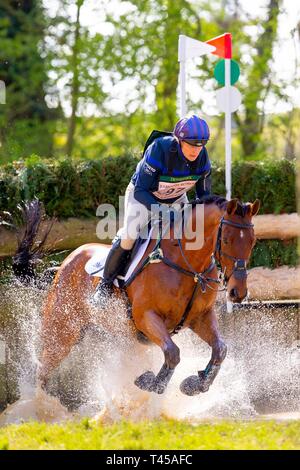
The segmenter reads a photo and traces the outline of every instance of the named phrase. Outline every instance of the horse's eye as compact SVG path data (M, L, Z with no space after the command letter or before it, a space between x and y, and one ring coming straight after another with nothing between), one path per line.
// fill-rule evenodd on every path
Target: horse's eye
M223 242L224 244L228 244L228 239L227 238L223 238Z

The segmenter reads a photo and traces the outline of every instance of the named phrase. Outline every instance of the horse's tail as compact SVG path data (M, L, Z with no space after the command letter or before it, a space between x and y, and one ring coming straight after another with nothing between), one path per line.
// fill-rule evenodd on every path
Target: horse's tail
M35 264L45 255L45 243L53 224L53 221L48 225L43 234L41 240L37 241L37 237L41 222L43 218L43 213L42 204L37 198L17 206L18 210L21 212L23 228L17 228L18 249L12 259L12 266L14 275L24 282L28 282L36 277L35 270Z

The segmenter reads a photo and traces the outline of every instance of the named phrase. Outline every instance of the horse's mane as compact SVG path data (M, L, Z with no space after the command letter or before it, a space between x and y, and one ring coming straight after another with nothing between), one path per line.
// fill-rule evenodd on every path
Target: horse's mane
M203 203L206 205L215 204L215 205L223 210L225 210L227 206L228 200L225 198L221 196L217 195L210 195L202 198L201 200L197 199L191 201L193 208L196 204ZM244 217L246 213L247 209L247 204L243 204L242 202L238 200L237 204L237 208L234 214Z

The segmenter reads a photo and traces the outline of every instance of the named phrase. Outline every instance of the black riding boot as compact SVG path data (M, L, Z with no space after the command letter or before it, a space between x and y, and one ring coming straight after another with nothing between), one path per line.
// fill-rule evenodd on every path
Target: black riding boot
M131 250L126 250L121 247L121 239L118 239L113 245L107 257L104 269L103 278L102 282L99 283L96 289L96 292L94 296L94 300L96 301L98 306L105 306L113 292L113 281L117 276L124 268L128 260Z

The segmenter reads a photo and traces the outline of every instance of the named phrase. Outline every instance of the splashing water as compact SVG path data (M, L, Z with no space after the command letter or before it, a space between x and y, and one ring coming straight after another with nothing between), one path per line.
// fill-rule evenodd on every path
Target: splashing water
M300 360L297 339L297 329L299 325L299 312L291 309L281 310L241 310L228 315L220 314L220 328L229 347L228 355L215 381L208 392L192 397L184 396L179 389L180 383L186 377L204 369L210 358L210 348L187 329L173 338L181 352L181 360L165 393L161 396L139 390L134 384L135 378L147 370L158 372L163 362L162 352L156 345L144 345L137 342L132 321L127 319L125 305L119 300L112 301L108 314L113 327L111 332L96 329L88 331L80 344L76 345L51 378L49 385L50 396L35 386L35 374L40 351L40 310L45 294L43 290L10 285L4 293L4 307L9 318L7 340L10 345L11 361L15 369L19 400L8 407L0 417L0 425L32 419L53 422L90 416L108 423L125 417L132 420L151 419L164 416L196 422L202 419L241 418L249 419L265 413L299 411L299 382Z

